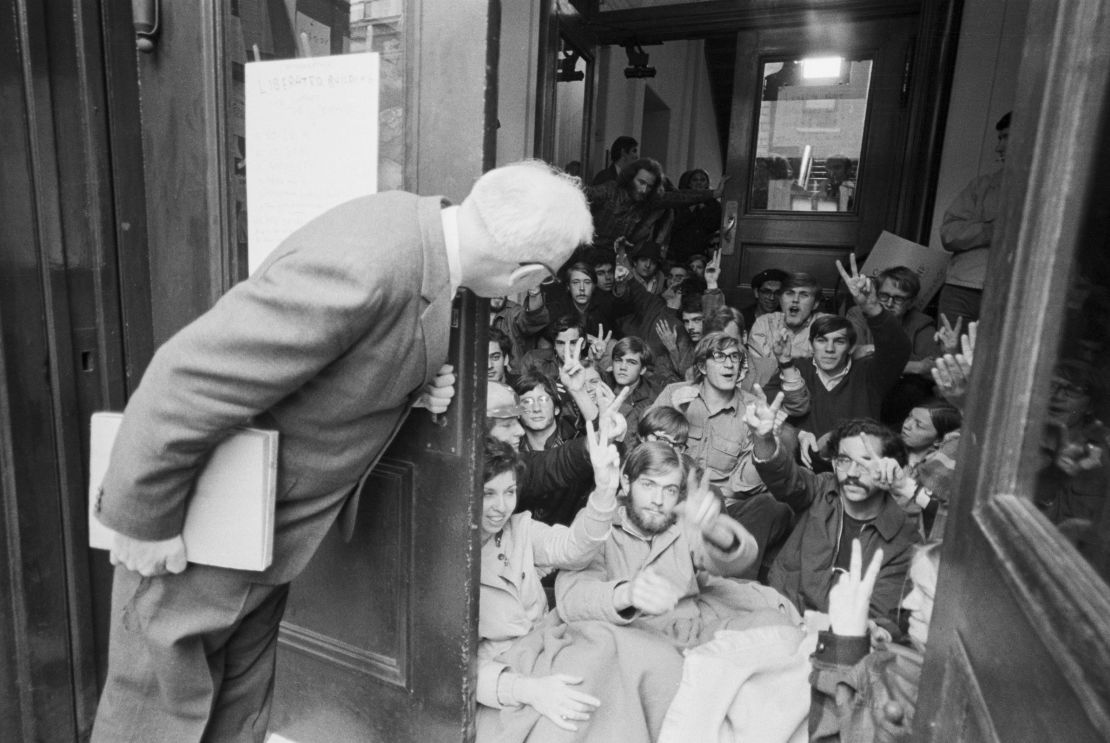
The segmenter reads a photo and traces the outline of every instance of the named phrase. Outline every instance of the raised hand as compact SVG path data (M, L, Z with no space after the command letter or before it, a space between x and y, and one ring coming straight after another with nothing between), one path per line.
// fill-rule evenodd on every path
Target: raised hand
M677 330L661 319L656 322L655 328L656 332L667 351L672 354L677 352Z
M706 265L704 273L704 279L707 285L707 290L714 290L719 288L721 254L721 250L715 250L709 261Z
M604 357L607 349L612 339L612 332L605 333L603 324L599 323L597 335L588 335L587 337L590 344L589 349L590 357L596 362L600 362Z
M723 196L726 184L732 177L728 175L722 175L721 179L713 192L715 198L719 200Z
M876 486L890 492L896 496L900 503L907 503L915 494L916 482L906 474L903 468L895 459L883 456L875 450L867 436L861 438L864 444L865 450L870 458L871 476Z
M699 531L703 537L710 538L721 512L721 504L710 486L710 474L708 470L704 471L700 480L691 469L687 477L687 495L683 508L683 516L691 526Z
M958 316L956 324L953 326L947 317L944 313L940 313L942 324L938 329L934 335L934 340L941 344L941 354L951 354L956 352L958 348L963 320L963 316Z
M865 573L862 566L862 549L858 538L852 540L850 567L848 573L842 573L836 584L830 589L828 598L830 627L834 634L845 636L865 636L868 632L868 623L871 597L882 563L883 553L880 548L873 556Z
M874 283L870 277L859 273L854 253L850 253L849 257L851 274L846 271L840 261L836 261L837 268L846 286L856 303L867 316L875 316L881 313L882 307L878 301Z
M578 731L575 722L589 721L590 715L602 704L599 699L572 687L582 684L582 678L564 674L554 674L549 676L533 677L519 677L514 686L517 700L531 706L563 730Z
M813 457L819 455L820 449L819 443L816 437L812 432L804 430L799 430L797 435L798 439L800 459L805 466L811 469L813 468Z
M577 392L584 390L585 380L585 370L581 363L581 350L585 339L579 338L564 345L564 354L563 363L559 371L559 377L562 384L570 391Z
M627 421L620 412L620 408L631 393L631 387L623 387L612 402L602 410L599 416L599 433L607 443L622 439L627 430Z
M743 421L751 428L753 434L758 437L767 438L775 436L785 415L781 409L784 398L783 391L779 392L773 402L768 405L765 394L760 386L756 384L753 389L753 393L756 398L754 402L747 404Z
M127 569L146 577L158 576L168 573L182 573L187 566L185 545L180 535L167 540L149 541L132 538L117 532L113 539L113 545L110 551L110 561L112 565L123 564Z
M772 341L772 352L780 364L788 364L793 358L792 352L793 334L789 329L783 327L773 334Z
M948 401L957 407L963 407L969 385L971 364L963 354L952 355L946 354L936 359L931 373L940 394Z
M614 498L618 487L620 476L620 461L619 454L615 445L605 439L600 429L595 427L593 421L586 421L586 431L587 447L594 475L595 490L603 495Z
M961 336L961 346L962 354L966 360L969 366L973 363L974 353L977 335L978 321L968 323L968 331L966 335Z

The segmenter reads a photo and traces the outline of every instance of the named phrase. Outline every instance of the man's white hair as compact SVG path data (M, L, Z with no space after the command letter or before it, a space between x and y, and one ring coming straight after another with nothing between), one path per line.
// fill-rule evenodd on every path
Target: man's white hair
M593 234L593 225L588 203L577 179L539 160L529 160L503 166L489 171L480 177L462 204L473 209L493 243L489 247L501 257L527 262L562 263L578 245L591 243Z

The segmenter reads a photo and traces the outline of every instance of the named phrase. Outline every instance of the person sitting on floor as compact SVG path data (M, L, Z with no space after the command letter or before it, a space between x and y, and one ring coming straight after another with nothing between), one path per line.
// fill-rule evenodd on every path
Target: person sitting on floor
M868 618L872 594L883 564L882 550L873 555L864 573L860 540L853 539L849 567L829 594L829 630L820 633L817 650L812 657L812 695L809 726L810 740L831 743L843 741L884 741L892 743L910 741L921 673L935 599L940 565L940 544L935 542L924 545L914 551L909 571L912 589L900 604L908 613L910 648L879 639L873 651Z
M814 354L810 342L810 329L815 320L829 313L815 311L821 294L818 280L806 272L791 273L783 283L779 302L781 310L759 316L751 326L747 341L748 353L753 357L768 357L772 355L775 342L784 329L790 333L792 355L796 358L808 358Z
M850 355L856 340L853 325L844 317L824 316L813 322L810 328L812 359L798 362L799 371L810 393L811 403L809 413L798 422L799 452L804 464L821 469L821 459L832 455L825 445L829 433L842 421L855 418L879 419L882 399L901 374L911 351L910 343L897 318L878 301L873 280L858 273L854 254L851 258L851 276L837 260L837 266L855 302L865 316L875 342L874 354L855 360Z
M604 443L604 435L589 431L588 444L595 485L585 506L576 516L570 526L549 525L533 520L529 511L516 513L518 486L525 464L509 444L487 437L485 448L482 509L480 524L482 546L479 609L478 673L476 695L479 704L478 740L489 739L490 729L500 728L494 709L529 705L560 729L575 731L578 721L586 721L601 702L596 698L575 688L582 680L562 674L534 675L513 668L506 658L515 641L537 627L549 610L541 578L556 569L584 568L607 540L616 503L615 497L619 478L619 458L615 446Z
M599 620L661 634L678 647L691 647L712 638L717 629L758 624L793 624L800 618L779 595L756 583L728 580L747 571L759 555L754 537L741 525L724 512L706 477L689 479L682 457L663 442L644 442L628 455L621 477L620 507L609 539L587 567L577 571L561 571L556 580L557 611L566 622Z
M837 572L848 568L850 539L861 538L867 559L880 550L884 555L880 577L871 602L870 616L894 638L902 636L896 618L913 545L921 540L915 524L890 494L906 462L905 446L888 428L869 418L845 421L832 432L828 446L834 453L834 472L817 474L797 464L786 448L781 446L777 426L781 397L770 404L758 399L749 406L744 419L752 431L755 469L775 498L791 507L798 518L796 525L770 566L768 584L788 597L800 611L828 612L828 593Z

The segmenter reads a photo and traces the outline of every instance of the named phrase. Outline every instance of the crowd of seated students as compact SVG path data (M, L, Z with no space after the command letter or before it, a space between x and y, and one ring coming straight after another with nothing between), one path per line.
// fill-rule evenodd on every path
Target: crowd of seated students
M812 275L770 269L750 278L757 303L748 317L721 293L719 255L670 260L645 227L638 246L632 211L653 222L666 204L634 189L624 192L627 223L599 222L598 228L619 231L576 255L548 286L491 308L486 501L483 518L478 740L691 740L691 726L705 725L704 699L730 688L737 696L716 708L722 725L755 730L858 740L856 729L908 740L914 694L874 696L875 666L916 679L934 592L938 551L930 545L941 537L952 491L965 379L973 356L974 331L937 325L912 305L921 288L912 272L897 267L872 278L836 264L853 307L842 315L819 312L821 287ZM661 173L635 159L589 198L611 199L644 173L661 181ZM779 690L762 711L749 704L761 683ZM896 703L862 708L835 688ZM691 668L722 662L708 688ZM681 208L705 202L693 198L672 200Z

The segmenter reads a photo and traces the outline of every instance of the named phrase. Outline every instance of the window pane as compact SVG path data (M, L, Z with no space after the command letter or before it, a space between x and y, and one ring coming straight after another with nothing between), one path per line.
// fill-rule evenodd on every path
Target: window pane
M860 176L859 170L872 62L868 59L854 60L832 56L765 62L761 70L763 88L757 133L756 156L751 177L750 209L757 210L844 212L854 211Z
M1049 388L1039 449L1034 462L1036 469L1034 502L1106 580L1110 583L1110 510L1106 506L1110 489L1110 430L1104 422L1110 420L1110 267L1105 260L1110 239L1083 244L1066 295L1060 298L1066 305L1066 317L1054 371L1044 383Z

